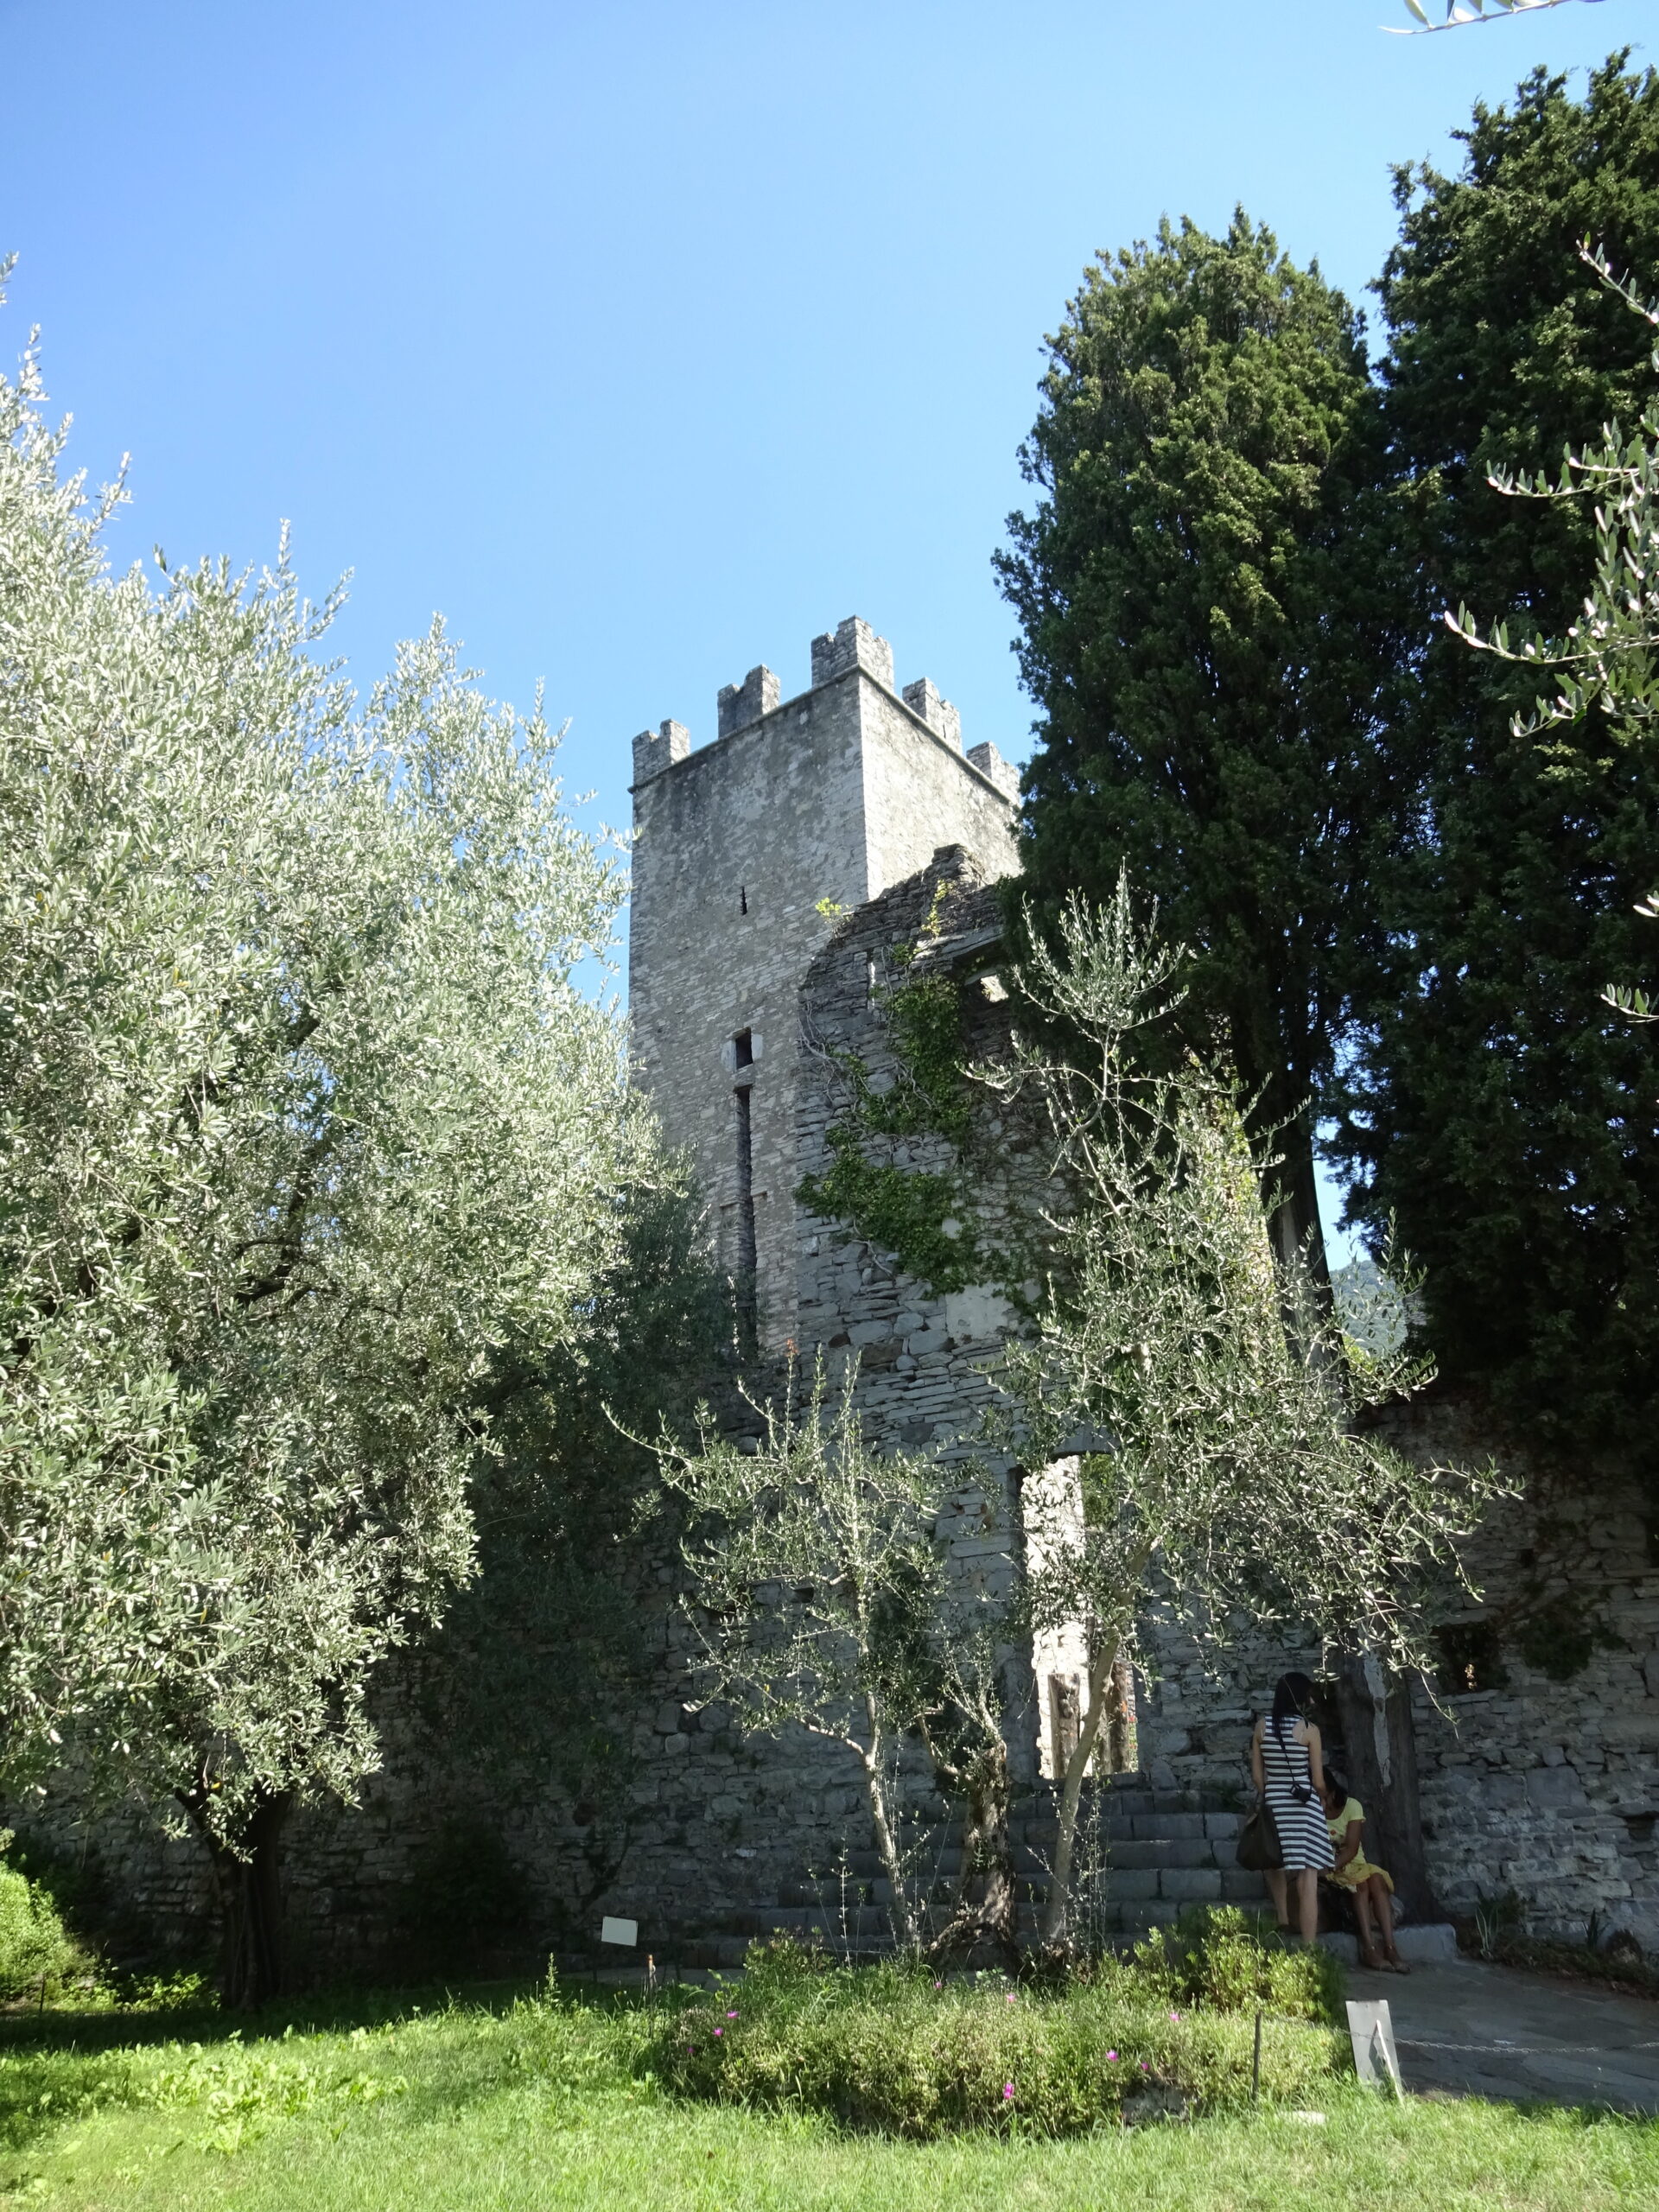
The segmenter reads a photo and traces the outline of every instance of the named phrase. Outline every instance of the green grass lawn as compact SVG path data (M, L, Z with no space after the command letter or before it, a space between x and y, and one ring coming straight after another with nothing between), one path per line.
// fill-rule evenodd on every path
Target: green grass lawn
M1322 2096L1323 2126L1272 2111L1052 2142L965 2138L921 2146L842 2134L827 2121L676 2101L637 2074L638 2022L626 2007L491 2000L489 1994L386 2016L366 1997L234 2039L222 2015L171 2020L112 2016L10 2022L0 2042L0 2200L106 2212L226 2207L251 2212L498 2212L533 2207L667 2208L835 2208L835 2212L1007 2212L1007 2208L1163 2208L1186 2212L1328 2207L1334 2212L1452 2212L1452 2209L1659 2207L1659 2124L1470 2101L1384 2103L1344 2082Z

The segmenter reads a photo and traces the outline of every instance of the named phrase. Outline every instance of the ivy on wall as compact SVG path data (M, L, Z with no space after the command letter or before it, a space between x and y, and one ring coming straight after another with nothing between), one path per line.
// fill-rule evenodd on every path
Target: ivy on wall
M824 1173L805 1177L795 1192L798 1203L887 1254L937 1297L1007 1272L1001 1255L989 1249L974 1218L966 1162L975 1130L976 1104L964 1050L963 985L952 976L912 972L929 944L939 938L951 884L939 884L917 940L889 948L887 961L900 980L875 995L874 1003L891 1045L894 1064L890 1081L878 1084L863 1056L849 1051L831 1055L847 1088L847 1111L824 1134L831 1164ZM950 1154L947 1166L921 1166L912 1155L920 1146Z

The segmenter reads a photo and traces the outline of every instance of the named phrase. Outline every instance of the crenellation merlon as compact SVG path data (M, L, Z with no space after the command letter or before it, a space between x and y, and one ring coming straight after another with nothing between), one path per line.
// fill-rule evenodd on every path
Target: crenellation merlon
M723 686L717 695L717 740L724 738L754 723L777 709L781 701L780 679L764 664L751 669L741 684Z
M942 698L931 679L924 677L905 686L901 695L906 705L938 735L958 753L962 751L960 714L950 702Z
M968 761L998 788L1010 801L1018 802L1020 769L1016 765L1003 759L994 744L988 741L969 750L965 756Z
M861 669L891 692L896 690L893 652L888 641L876 634L868 622L855 615L841 621L833 633L824 633L810 641L811 686L815 690L853 669Z
M657 732L648 729L639 734L632 741L633 783L636 787L651 780L670 766L687 758L690 750L690 733L686 727L671 719L664 721Z

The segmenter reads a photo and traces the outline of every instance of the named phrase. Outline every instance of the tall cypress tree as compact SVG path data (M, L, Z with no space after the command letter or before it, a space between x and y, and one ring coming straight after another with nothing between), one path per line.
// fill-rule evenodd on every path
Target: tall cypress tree
M1471 652L1439 620L1459 605L1560 637L1579 612L1593 569L1592 518L1580 507L1503 498L1485 480L1493 467L1555 474L1565 447L1585 448L1612 417L1633 423L1650 385L1651 332L1582 264L1580 243L1592 238L1648 295L1659 289L1659 81L1613 57L1574 101L1563 79L1532 74L1510 107L1477 108L1459 175L1408 166L1395 174L1402 231L1379 288L1393 342L1382 378L1395 461L1409 481L1419 677L1400 729L1401 750L1428 763L1414 848L1379 893L1388 927L1365 1007L1370 1033L1353 1068L1342 1147L1362 1180L1354 1211L1376 1228L1390 1215L1426 1273L1427 1332L1444 1372L1481 1383L1540 1440L1561 1448L1652 1440L1659 1342L1659 1149L1653 1039L1599 1002L1609 981L1652 976L1654 929L1631 911L1651 882L1659 840L1659 746L1632 742L1601 715L1529 738L1511 728L1539 688L1538 677Z
M1021 672L1042 713L1021 815L1023 893L1050 917L1071 889L1106 898L1127 861L1136 891L1157 896L1165 931L1193 950L1192 989L1180 1016L1190 1043L1229 1054L1254 1109L1251 1136L1268 1173L1281 1250L1303 1245L1320 1264L1312 1109L1348 1017L1352 950L1371 931L1376 858L1395 841L1410 783L1387 744L1399 654L1379 409L1356 314L1315 269L1300 270L1241 213L1219 239L1186 222L1090 267L1049 351L1039 418L1020 459L1040 496L1033 512L1011 518L1012 550L997 562L1004 589L1021 620Z

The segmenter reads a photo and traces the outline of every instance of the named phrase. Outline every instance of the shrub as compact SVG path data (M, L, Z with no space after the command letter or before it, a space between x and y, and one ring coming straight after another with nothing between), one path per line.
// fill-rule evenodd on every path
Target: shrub
M1250 2093L1255 2006L1281 1990L1294 2012L1274 2009L1262 2024L1262 2094L1306 2100L1341 2064L1343 2043L1325 2023L1332 2003L1319 1962L1270 1950L1251 1936L1241 1915L1215 1915L1125 1961L1107 1961L1057 1989L1020 1988L993 1974L946 1981L908 1963L842 1968L788 1942L754 1947L746 1980L660 2013L647 2042L648 2062L663 2086L686 2096L825 2112L848 2125L920 2139L976 2129L1058 2135L1246 2103Z
M1131 1972L1173 2001L1227 2013L1262 2008L1265 2012L1334 2026L1343 2024L1341 1967L1323 1946L1291 1950L1273 1937L1266 1915L1248 1915L1237 1907L1199 1907L1185 1910L1169 1929L1155 1929L1134 1953ZM1122 1974L1119 1962L1108 1961L1105 1971Z
M44 1981L60 1980L84 1963L79 1951L67 1933L48 1891L0 1859L0 1998L14 1998ZM0 1831L0 1853L11 1843L10 1831Z

